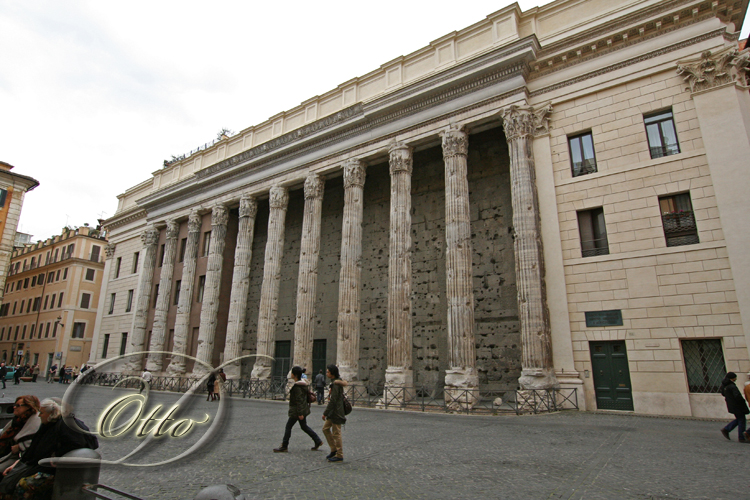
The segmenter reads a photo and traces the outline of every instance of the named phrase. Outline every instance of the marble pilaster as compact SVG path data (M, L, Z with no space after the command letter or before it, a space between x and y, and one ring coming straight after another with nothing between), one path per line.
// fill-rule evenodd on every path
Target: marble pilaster
M196 357L198 360L208 364L212 364L213 351L220 298L220 287L228 219L228 211L225 206L218 204L212 208L211 222L212 226L202 304L199 331L197 343L198 345ZM205 366L196 363L193 370L194 375L203 375L206 370Z
M539 129L546 129L551 105L535 110L531 107L511 105L502 111L503 124L506 138L509 146L513 219L515 264L518 299L518 310L521 328L522 346L522 374L518 382L522 389L548 389L558 387L552 360L550 324L544 277L544 264L538 196L536 186L533 150L533 135Z
M177 238L179 231L179 223L170 219L167 223L166 232L166 239L159 283L159 294L157 299L149 349L151 351L163 351L165 346L167 316L169 307L177 244ZM161 372L163 364L163 354L148 354L147 369L153 372Z
M141 235L143 246L143 257L137 294L136 305L131 335L128 341L126 353L145 351L145 339L147 322L153 282L153 277L156 260L156 253L159 236L159 232L153 225L149 225ZM143 366L141 355L129 358L124 367L124 371L140 374Z
M188 222L188 233L183 261L181 287L176 316L172 352L174 353L167 369L167 374L171 376L180 376L185 374L186 368L185 364L186 360L181 355L187 354L187 343L189 332L189 326L193 295L199 239L201 226L201 218L197 210L192 210L189 215Z
M94 325L93 335L89 357L87 365L92 366L96 364L102 351L102 346L100 346L101 332L101 324L104 316L105 300L100 300ZM102 289L101 287L100 297L109 297L108 288L110 281L110 277L113 258L116 250L116 243L108 243L105 247L105 266L103 272ZM106 359L106 352L105 356L100 359Z
M307 369L309 376L313 378L312 367L312 355L315 313L315 305L318 274L318 265L321 236L321 222L323 197L325 184L323 178L317 174L313 173L305 179L304 190L305 202L303 220L298 281L296 317L294 332L293 364Z
M239 226L235 252L233 273L224 357L225 362L236 358L242 355L242 345L246 319L247 303L250 281L250 267L252 255L252 246L257 206L256 199L248 195L243 195L240 200L239 213ZM233 379L241 378L241 366L239 362L225 365L225 372L228 378Z
M351 383L359 381L360 299L361 294L363 195L366 172L366 164L360 160L352 159L344 162L344 210L342 226L341 265L339 288L339 301L337 331L337 363L341 377Z
M285 220L289 199L287 187L275 186L270 189L269 203L270 211L269 215L267 243L265 253L264 272L259 309L256 354L274 357L275 333L278 309L280 278L285 232ZM264 380L269 380L272 375L272 360L266 357L256 358L250 378Z

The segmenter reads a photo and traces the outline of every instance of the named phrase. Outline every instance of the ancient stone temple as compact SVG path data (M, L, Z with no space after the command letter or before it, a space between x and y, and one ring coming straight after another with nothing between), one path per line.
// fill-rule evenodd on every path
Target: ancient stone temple
M188 376L249 353L267 355L231 363L226 370L231 378L282 379L296 363L313 373L335 362L350 383L410 394L418 387L439 387L447 395L473 390L576 388L581 407L676 415L724 416L725 410L717 387L727 370L745 374L750 370L750 238L744 215L750 211L750 130L749 53L738 47L747 1L559 0L524 13L514 4L270 119L165 165L148 180L123 192L115 216L106 221L114 251L108 255L104 293L115 307L101 310L90 361L145 350L173 352L130 357L122 369Z

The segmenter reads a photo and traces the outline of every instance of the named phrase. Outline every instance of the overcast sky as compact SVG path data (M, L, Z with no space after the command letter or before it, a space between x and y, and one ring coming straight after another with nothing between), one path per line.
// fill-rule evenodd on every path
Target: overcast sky
M432 1L384 0L362 4L345 0L265 2L231 1L207 2L187 1L3 1L0 5L0 160L14 165L16 172L34 177L42 184L26 196L19 230L33 235L34 241L58 234L64 225L78 226L114 215L118 194L150 177L171 155L179 156L213 139L223 126L237 132L374 69L398 56L407 54L444 35L464 28L511 3L505 0ZM549 2L541 0L519 1L523 10Z

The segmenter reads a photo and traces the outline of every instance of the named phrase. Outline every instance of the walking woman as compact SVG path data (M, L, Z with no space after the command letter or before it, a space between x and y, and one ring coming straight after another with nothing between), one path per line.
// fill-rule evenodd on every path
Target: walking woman
M206 383L207 393L207 401L213 401L214 399L214 391L216 379L216 374L212 372L209 376Z
M327 368L326 376L333 381L330 386L329 398L329 402L322 417L325 422L322 429L331 450L327 458L329 462L343 462L343 450L341 429L341 425L346 424L346 419L344 409L344 386L349 384L340 378L338 367L330 364Z
M275 453L287 452L292 429L295 423L299 422L300 428L312 438L314 445L311 449L315 452L323 443L319 437L307 424L306 417L310 414L310 410L308 398L309 389L306 380L301 379L302 373L302 367L296 366L292 368L291 373L294 383L289 394L289 405L288 418L282 443L280 447L273 450Z

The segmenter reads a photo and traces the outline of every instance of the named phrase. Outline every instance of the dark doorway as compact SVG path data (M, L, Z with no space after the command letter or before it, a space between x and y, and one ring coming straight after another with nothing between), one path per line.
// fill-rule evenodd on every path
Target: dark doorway
M322 370L324 375L326 370L326 355L327 343L326 339L317 339L319 340L314 340L312 358L312 373L309 374L309 378L313 380L320 370Z
M273 368L272 377L275 379L286 379L291 367L290 365L291 361L291 341L276 341Z
M598 409L634 411L625 341L599 341L590 343L591 356L596 398Z

